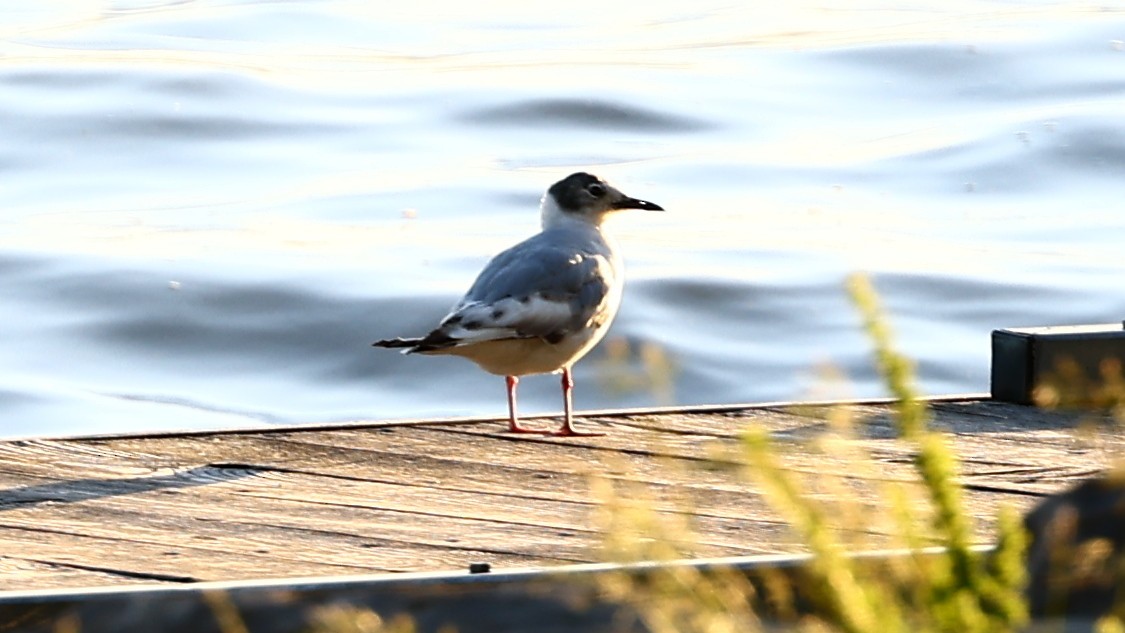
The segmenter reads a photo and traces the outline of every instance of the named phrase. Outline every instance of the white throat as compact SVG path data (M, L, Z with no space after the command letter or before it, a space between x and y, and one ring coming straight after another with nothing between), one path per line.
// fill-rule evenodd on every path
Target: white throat
M548 193L543 196L540 203L541 227L545 229L567 226L578 226L583 225L597 228L601 226L605 214L599 213L585 214L564 211L553 197Z

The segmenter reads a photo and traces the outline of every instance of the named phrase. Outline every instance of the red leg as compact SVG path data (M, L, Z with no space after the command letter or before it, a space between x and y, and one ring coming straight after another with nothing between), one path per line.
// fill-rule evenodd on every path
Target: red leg
M541 434L547 432L538 430L525 428L519 425L516 410L516 389L520 379L516 376L506 376L507 395L509 412L509 432L514 433L532 433Z
M600 436L605 434L600 432L583 432L577 431L573 428L572 409L572 400L573 380L568 366L562 369L562 377L561 381L564 401L564 419L563 426L552 435L561 436Z

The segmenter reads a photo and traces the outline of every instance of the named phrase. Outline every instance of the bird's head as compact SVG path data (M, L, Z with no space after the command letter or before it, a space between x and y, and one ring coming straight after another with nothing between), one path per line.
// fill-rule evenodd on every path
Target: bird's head
M577 172L559 181L550 187L542 199L541 206L544 227L570 219L580 219L598 226L610 212L627 209L637 209L653 211L664 211L662 207L654 203L628 196L596 176L583 172Z

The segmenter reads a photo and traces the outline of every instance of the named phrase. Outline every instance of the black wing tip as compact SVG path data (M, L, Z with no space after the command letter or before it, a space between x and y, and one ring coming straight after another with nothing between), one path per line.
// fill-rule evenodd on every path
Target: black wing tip
M450 337L440 330L435 330L425 337L419 338L399 338L379 340L373 343L372 347L395 348L405 348L402 353L406 354L432 352L455 346L459 340Z
M385 339L377 341L371 344L373 347L394 348L412 347L421 342L421 339L413 339L396 338L392 339Z

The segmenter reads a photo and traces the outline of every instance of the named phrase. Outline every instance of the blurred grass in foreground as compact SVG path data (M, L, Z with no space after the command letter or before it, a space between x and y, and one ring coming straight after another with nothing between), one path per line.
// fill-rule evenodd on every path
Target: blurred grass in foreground
M619 337L603 341L604 356L595 366L599 376L598 382L606 392L620 397L636 393L648 393L658 405L667 406L675 403L675 382L679 369L672 357L663 347L652 341L632 341Z
M972 520L963 506L957 459L941 435L928 429L929 415L914 386L913 366L893 348L889 326L867 277L853 275L846 285L852 301L860 312L886 386L896 399L896 426L900 440L912 448L916 485L884 481L880 487L893 516L873 516L863 508L839 507L836 501L821 501L808 493L808 481L787 469L767 432L747 428L742 443L743 466L731 475L761 488L772 508L788 521L812 556L800 595L813 603L795 623L801 629L860 633L903 632L987 632L1016 630L1027 622L1027 609L1023 599L1025 535L1016 512L1006 509L999 514L996 550L989 556L971 549ZM774 616L797 613L793 598L799 591L780 576L755 588L740 572L670 567L643 577L627 573L613 574L600 583L605 596L630 604L655 633L685 632L716 633L761 630L763 621L757 610L767 607ZM690 559L691 527L683 521L668 522L657 515L650 500L601 479L594 489L605 505L600 519L609 561ZM885 566L864 565L845 555L849 547L840 534L863 532L864 524L889 521L900 545L916 553ZM851 441L855 427L845 410L829 414L830 435L806 447L843 457L859 471L869 468L868 456ZM817 475L817 486L837 487L838 499L848 499L846 484L828 473ZM935 543L944 549L939 555L921 555L921 546ZM926 501L920 509L915 499Z
M310 612L308 633L415 633L417 629L412 619L403 615L396 616L388 622L369 609L340 604L330 604L314 608ZM448 627L445 631L452 633L455 629Z

